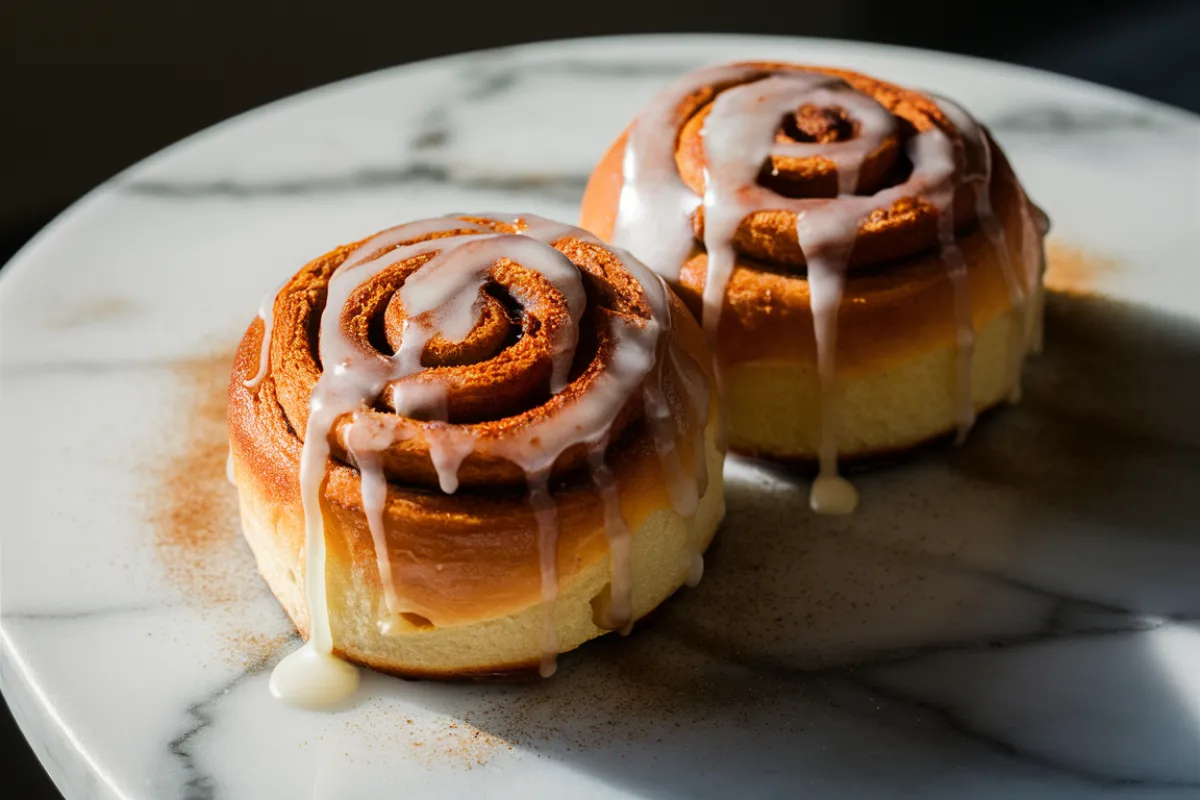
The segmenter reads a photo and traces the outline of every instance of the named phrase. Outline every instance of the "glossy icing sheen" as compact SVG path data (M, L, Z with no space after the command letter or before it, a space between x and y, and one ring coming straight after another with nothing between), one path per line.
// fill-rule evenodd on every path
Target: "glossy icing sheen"
M570 237L608 248L585 231L530 215L513 218L485 217L431 219L391 228L362 243L333 271L319 325L320 361L325 367L312 391L300 465L300 486L305 518L306 593L311 623L309 642L279 663L270 685L275 696L304 707L335 704L356 690L355 668L333 656L333 639L326 596L324 520L321 511L322 485L331 451L328 436L338 420L351 415L346 447L362 475L362 505L370 527L390 619L379 622L385 633L405 611L389 562L383 518L388 483L379 456L401 436L360 411L372 407L388 391L387 403L401 416L445 419L447 386L437 381L403 382L423 370L422 355L432 341L462 342L479 320L481 294L494 264L505 257L542 276L560 297L569 320L552 334L550 392L556 396L567 387L582 315L588 301L579 269L550 243ZM632 623L629 528L621 516L615 485L603 458L612 424L629 398L640 389L675 508L683 516L693 515L705 476L702 469L684 470L674 446L678 438L657 366L669 360L680 375L701 420L707 415L708 394L702 380L682 369L669 342L670 317L667 290L661 279L627 254L619 253L624 267L636 280L651 307L648 320L613 316L611 335L615 344L605 371L574 401L502 438L479 438L466 426L444 424L422 428L443 493L457 492L459 467L472 452L485 452L514 463L525 472L538 533L544 626L540 673L547 678L555 672L558 646L553 610L559 586L556 572L557 510L548 485L552 466L568 448L587 444L591 474L605 505L605 524L612 555L611 628L627 630ZM400 344L391 355L365 349L344 330L343 313L354 291L388 268L425 254L431 256L398 290L406 313ZM258 386L269 366L271 305L265 301L261 313L266 324L258 373L246 386ZM698 581L703 559L696 552L690 574ZM498 233L490 223L514 226L518 233ZM696 461L702 465L704 449L700 441ZM450 230L456 235L420 240Z
M904 197L929 203L938 213L938 247L953 288L957 359L954 405L958 440L963 441L975 421L971 379L975 332L971 318L967 267L956 240L954 199L960 186L978 181L976 214L999 255L1013 306L1027 315L1026 332L1033 330L1038 303L1027 299L1021 282L1014 275L1003 228L990 207L988 188L991 180L989 142L976 122L963 109L945 100L939 103L977 159L967 159L962 144L935 125L908 138L906 149L912 172L900 183L870 194L857 194L860 174L868 158L899 131L897 118L873 98L856 90L839 77L796 69L736 65L702 69L681 78L658 95L633 124L623 160L624 181L612 237L669 280L676 280L693 244L692 214L703 209L707 272L703 294L703 324L709 336L716 336L727 287L737 259L733 241L739 225L751 213L767 209L794 212L796 240L806 260L816 342L821 414L818 479L813 483L810 504L817 513L848 514L857 506L857 490L838 475L836 361L838 312L851 253L863 223L875 212L885 210ZM837 198L789 198L758 183L764 163L776 157L823 157L837 166ZM701 198L685 184L676 167L675 152L688 98L712 87L721 87L704 122L705 188ZM854 125L854 135L844 141L818 142L776 141L782 118L805 106L840 109ZM1016 388L1027 335L1014 325L1010 373ZM1039 286L1040 256L1025 261L1036 274L1025 277L1027 285ZM965 163L983 163L980 173L964 174ZM1026 226L1034 225L1033 212L1022 203Z
M442 798L806 797L1026 797L1059 800L1187 797L1200 791L1200 624L1200 500L1195 493L1200 293L1194 257L1198 118L1171 108L1062 77L973 59L857 43L759 37L661 36L536 44L386 70L249 113L172 148L99 188L0 270L0 404L8 413L9 477L0 483L4 508L0 678L6 702L61 792L73 800L159 800L183 797L344 800L389 794ZM956 97L988 127L1057 226L1047 283L1087 294L1047 293L1056 345L1025 374L1022 405L980 427L963 453L855 477L864 498L859 513L838 519L807 514L807 482L795 471L736 457L724 465L730 518L699 591L678 593L630 642L597 643L542 685L510 688L364 677L354 705L334 715L298 712L268 695L270 668L297 644L294 627L256 572L222 468L230 341L242 333L261 294L326 245L441 209L526 208L566 221L578 214L577 194L611 137L663 83L702 64L750 58L842 64ZM171 509L198 506L194 526L179 532ZM186 476L176 493L158 481L162 469Z

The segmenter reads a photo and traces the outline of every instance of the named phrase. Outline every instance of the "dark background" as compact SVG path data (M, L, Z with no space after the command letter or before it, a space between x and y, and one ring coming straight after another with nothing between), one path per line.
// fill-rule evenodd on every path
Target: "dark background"
M239 112L307 88L384 67L462 51L557 38L648 32L741 32L850 38L952 51L1038 67L1103 83L1200 112L1200 3L1195 0L1142 0L1136 3L1107 0L1006 0L990 3L967 0L789 0L779 3L747 2L706 5L648 0L565 0L455 1L438 3L324 1L144 0L0 0L0 263L78 196L118 171L178 139ZM0 705L0 795L31 800L59 797Z

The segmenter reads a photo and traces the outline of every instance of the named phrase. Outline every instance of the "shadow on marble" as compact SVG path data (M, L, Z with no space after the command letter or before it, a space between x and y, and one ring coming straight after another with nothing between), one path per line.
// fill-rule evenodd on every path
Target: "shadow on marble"
M841 796L852 790L987 796L990 775L1004 773L1001 796L1044 789L1054 779L1067 797L1119 786L1200 792L1200 698L1185 688L1183 666L1200 660L1200 529L1200 424L1195 410L1200 391L1200 327L1093 298L1061 295L1049 298L1047 353L1030 365L1022 404L986 419L964 449L934 448L910 464L861 474L862 513L843 519L813 517L795 475L743 461L729 466L729 514L699 589L683 591L625 641L612 635L563 658L559 677L533 686L462 687L420 683L420 702L502 743L529 748L644 797ZM370 691L400 697L418 686L372 678Z
M266 692L266 672L291 642L256 649L239 676L189 706L190 725L170 743L190 787L230 796L258 796L279 782L320 800L376 799L382 787L436 789L440 796L630 796L666 798L912 796L951 798L1200 797L1200 698L1193 675L1200 660L1200 430L1194 398L1200 397L1200 325L1091 297L1054 295L1049 301L1047 353L1028 364L1023 403L985 418L964 448L937 447L855 477L863 498L858 514L843 518L817 518L807 508L807 478L795 471L734 458L726 465L728 515L699 588L680 592L626 638L607 636L561 658L559 676L537 684L497 686L405 682L367 672L357 704L341 715L314 715L280 706ZM230 532L217 538L209 567L254 583L234 596L260 595L247 553ZM221 487L222 426L213 421L213 481ZM262 736L276 743L268 754L246 746Z

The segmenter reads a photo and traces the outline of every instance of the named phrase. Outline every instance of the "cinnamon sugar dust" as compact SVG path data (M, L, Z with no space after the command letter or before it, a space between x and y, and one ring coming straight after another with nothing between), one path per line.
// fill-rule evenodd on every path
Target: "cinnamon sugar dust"
M148 517L152 525L157 560L167 581L178 591L183 601L192 607L227 610L235 621L228 632L229 655L240 661L262 659L284 643L280 636L247 629L242 611L264 591L251 554L241 538L236 489L226 479L228 436L226 420L227 392L232 355L223 353L180 362L173 368L174 384L172 391L173 424L164 425L159 447L147 457Z
M1047 241L1047 269L1044 281L1047 290L1074 294L1090 294L1095 292L1098 284L1105 276L1114 272L1118 269L1117 263L1110 259L1058 241Z

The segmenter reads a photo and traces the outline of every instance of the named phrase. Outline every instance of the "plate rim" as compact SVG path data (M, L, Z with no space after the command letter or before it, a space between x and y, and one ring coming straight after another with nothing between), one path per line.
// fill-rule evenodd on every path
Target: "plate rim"
M475 60L533 53L569 52L587 54L578 48L647 47L668 42L700 48L706 44L784 46L816 45L826 49L839 49L888 58L937 63L947 69L962 65L994 74L1004 74L1125 104L1168 119L1200 135L1200 115L1155 100L1093 82L1035 68L990 59L922 48L830 38L739 34L634 34L610 36L568 38L468 51L390 66L333 81L267 102L200 129L131 164L89 190L54 217L8 260L0 272L0 298L22 292L20 277L40 263L40 248L56 236L69 235L74 219L107 200L123 180L156 162L196 145L225 128L247 123L252 124L256 115L263 115L371 81L384 81L401 71L413 73ZM76 744L71 728L56 712L57 701L39 677L37 667L11 637L5 625L0 625L0 649L12 670L11 682L36 705L34 710L27 710L37 724L27 725L20 711L13 714L24 735L27 730L43 730L45 721L53 723L51 730L66 736L89 770L115 796L127 797L92 751ZM58 774L47 770L62 792ZM39 760L46 766L43 749L37 747ZM5 360L0 348L0 369Z

